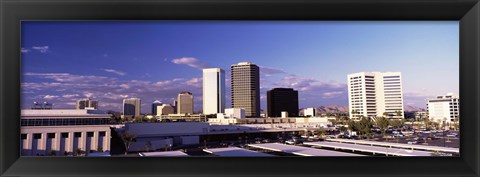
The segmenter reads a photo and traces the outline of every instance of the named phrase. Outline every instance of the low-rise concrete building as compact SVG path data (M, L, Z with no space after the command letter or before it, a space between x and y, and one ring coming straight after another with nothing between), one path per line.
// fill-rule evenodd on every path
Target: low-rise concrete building
M105 112L96 110L76 109L54 109L50 110L22 110L21 115L21 156L49 155L70 155L79 150L84 153L93 152L97 152L110 151L110 129L109 122L112 116Z

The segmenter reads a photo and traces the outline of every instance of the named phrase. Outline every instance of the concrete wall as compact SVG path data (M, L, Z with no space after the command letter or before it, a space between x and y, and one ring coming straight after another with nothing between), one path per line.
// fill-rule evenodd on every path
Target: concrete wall
M138 137L153 136L159 136L167 134L169 135L182 134L180 135L196 134L200 134L208 131L209 127L209 123L199 122L162 122L160 123L127 123L125 126L125 130L132 134L134 134Z
M49 152L53 150L57 152L57 155L63 155L64 151L71 155L78 147L83 153L92 150L97 151L100 146L103 151L110 151L110 127L107 125L91 125L85 126L78 125L74 126L41 126L21 127L21 134L26 134L26 139L22 139L22 156L48 155ZM87 137L87 132L93 132L93 137ZM75 132L81 133L81 137L74 137ZM54 138L49 138L48 136L49 132L54 134ZM67 138L62 137L62 133L65 133L69 134ZM40 134L39 140L34 137L36 134ZM105 136L100 136L99 132L105 132Z

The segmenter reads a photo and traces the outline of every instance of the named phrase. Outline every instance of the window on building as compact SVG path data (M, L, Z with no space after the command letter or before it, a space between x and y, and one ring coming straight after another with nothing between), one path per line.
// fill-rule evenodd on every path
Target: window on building
M99 136L106 136L106 132L104 131L100 131L99 134Z
M75 132L74 135L74 137L79 138L77 137L81 137L81 132Z
M69 134L67 133L61 133L61 137L64 138L68 138L69 136Z
M21 138L22 140L27 139L27 134L21 134Z
M94 133L92 132L87 132L87 137L93 137L94 135Z
M50 140L51 139L55 138L55 133L48 133L47 136Z
M33 138L36 139L41 139L42 135L39 133L35 133L37 134L33 134Z

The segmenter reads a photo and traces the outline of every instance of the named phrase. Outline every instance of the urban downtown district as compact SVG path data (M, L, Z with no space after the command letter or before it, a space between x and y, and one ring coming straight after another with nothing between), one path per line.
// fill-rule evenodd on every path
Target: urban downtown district
M299 108L298 92L292 88L273 88L267 92L267 109L264 113L260 108L260 68L255 64L248 61L231 65L231 108L226 107L225 71L220 68L211 68L203 69L203 113L194 113L194 95L186 89L178 94L176 100L171 104L156 101L152 103L152 111L148 114L141 114L141 98L124 98L122 112L102 111L97 101L91 98L79 99L73 109L55 109L54 104L46 102L35 102L30 109L23 109L21 115L21 155L26 156L225 156L256 156L260 157L281 156L459 156L459 97L449 93L432 98L426 98L427 109L419 111L405 111L403 103L402 81L401 72L364 72L352 73L347 76L348 90L348 111L323 111L319 108Z

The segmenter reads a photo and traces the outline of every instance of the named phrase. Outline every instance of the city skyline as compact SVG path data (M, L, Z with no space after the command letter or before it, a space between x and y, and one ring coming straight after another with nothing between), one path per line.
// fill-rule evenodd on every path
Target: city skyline
M142 113L149 113L154 99L171 104L178 93L185 90L193 93L195 112L202 110L202 69L212 67L224 69L226 76L226 108L231 106L230 65L244 61L252 62L260 66L260 91L261 109L266 110L266 92L272 88L283 87L293 88L299 91L299 107L308 107L336 104L346 106L348 103L346 75L350 73L369 71L377 71L381 72L394 71L402 72L403 82L404 104L425 108L427 98L452 92L458 96L458 47L458 22L261 22L70 22L22 22L22 108L29 108L34 101L48 101L54 104L54 108L75 108L75 100L87 97L99 101L99 109L121 111L123 98L137 97L142 99Z

